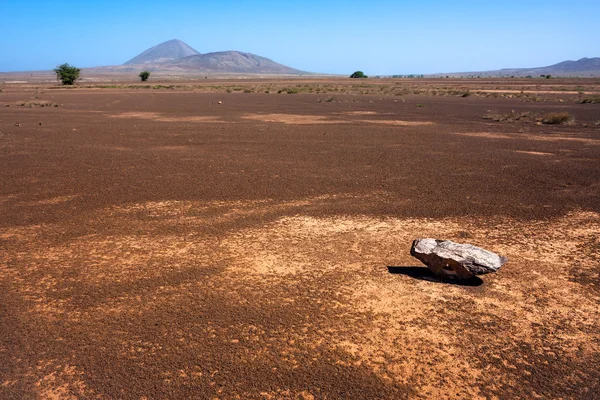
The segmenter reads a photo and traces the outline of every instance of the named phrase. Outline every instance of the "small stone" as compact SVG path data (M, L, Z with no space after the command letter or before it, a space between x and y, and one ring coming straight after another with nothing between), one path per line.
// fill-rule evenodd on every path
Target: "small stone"
M18 123L13 124L18 127L21 125Z
M218 101L218 104L222 104L222 101Z
M463 279L467 279L477 275L485 274L495 272L509 260L505 257L501 256L487 250L468 244L462 244L447 240L438 240L430 238L415 239L411 248L411 255L421 261L435 274L443 278Z
M42 126L42 124L43 123L39 122L39 126Z

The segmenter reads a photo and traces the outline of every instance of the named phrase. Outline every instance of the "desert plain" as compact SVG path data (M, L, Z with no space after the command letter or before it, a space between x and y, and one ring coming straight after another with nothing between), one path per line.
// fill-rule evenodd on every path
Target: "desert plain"
M51 83L4 80L0 94L0 398L5 399L353 399L600 398L600 126L599 79L376 79L305 79L205 79L171 82L83 82L70 89ZM434 279L408 252L413 238L432 237L474 244L510 258L499 272L466 282L445 282ZM564 123L548 124L548 114L569 114Z

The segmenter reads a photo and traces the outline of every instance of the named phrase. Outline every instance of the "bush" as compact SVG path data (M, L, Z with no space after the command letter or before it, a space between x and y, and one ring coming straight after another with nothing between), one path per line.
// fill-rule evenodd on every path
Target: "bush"
M350 74L350 78L369 78L361 71L355 71L351 76Z
M549 113L543 116L542 119L542 123L547 124L561 124L570 122L574 119L573 118L568 112L558 112L554 113Z
M50 101L37 99L32 99L34 100L22 101L18 103L21 106L32 108L35 107L50 107L55 106L53 107L58 107L58 104L56 104Z
M587 104L585 103L596 104L600 104L600 95L596 95L598 96L589 96L582 99L580 101L581 104Z
M78 78L79 80L80 69L70 65L68 63L64 63L64 64L57 66L54 70L57 76L57 80L62 81L63 85L73 85Z
M516 121L530 122L533 117L530 111L525 111L515 112L515 110L511 110L510 112L506 113L502 113L498 111L494 110L489 110L482 118L487 119L497 122L518 122Z
M148 71L142 71L141 73L140 71L139 77L140 77L142 82L147 81L150 75L150 72Z

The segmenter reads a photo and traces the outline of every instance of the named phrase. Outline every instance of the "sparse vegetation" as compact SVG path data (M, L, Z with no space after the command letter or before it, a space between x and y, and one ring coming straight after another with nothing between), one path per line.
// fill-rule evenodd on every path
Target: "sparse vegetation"
M56 67L54 71L57 77L57 80L59 80L65 85L73 85L78 78L79 80L80 73L80 69L70 65L67 62Z
M415 105L417 106L415 107L425 107L424 104L419 103Z
M324 99L318 99L317 101L318 103L325 102L332 102L336 99L335 98L331 96L332 97L328 97Z
M511 110L510 112L506 113L502 113L496 110L489 110L483 117L484 119L488 119L492 120L496 122L513 122L522 121L526 122L534 120L530 111L515 112L515 110Z
M139 76L142 82L143 82L147 81L151 73L148 71L144 71L140 72Z
M579 103L584 104L588 103L593 104L600 104L600 95L597 95L593 96L589 96L584 98L579 101Z
M571 114L567 112L555 112L553 113L549 113L544 115L541 122L545 124L562 124L569 123L573 121L573 118Z
M367 74L366 76L362 71L355 71L354 73L350 75L350 78L360 78L358 79L368 78Z
M161 89L171 89L173 90L177 87L174 85L155 85L150 87L153 87L151 88L156 90Z
M34 108L32 107L58 107L58 104L56 104L50 101L46 100L36 99L31 99L33 100L22 101L17 104L24 107Z

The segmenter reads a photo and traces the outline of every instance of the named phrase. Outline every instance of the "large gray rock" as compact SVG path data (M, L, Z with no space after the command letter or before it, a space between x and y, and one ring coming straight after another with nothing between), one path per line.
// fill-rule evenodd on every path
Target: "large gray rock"
M423 262L432 272L441 277L446 278L452 278L467 279L477 275L486 274L491 272L495 272L504 264L509 260L507 258L481 248L468 244L462 244L446 240L438 240L430 238L423 238L414 240L411 250L411 255Z

